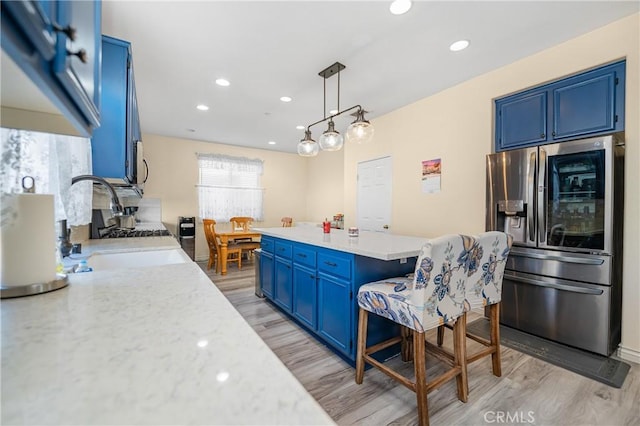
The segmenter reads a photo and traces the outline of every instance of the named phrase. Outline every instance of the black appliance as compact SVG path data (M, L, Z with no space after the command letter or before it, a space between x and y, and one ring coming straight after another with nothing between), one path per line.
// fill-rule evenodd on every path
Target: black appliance
M192 260L195 260L195 217L186 217L180 216L178 220L178 236L180 244L182 248Z

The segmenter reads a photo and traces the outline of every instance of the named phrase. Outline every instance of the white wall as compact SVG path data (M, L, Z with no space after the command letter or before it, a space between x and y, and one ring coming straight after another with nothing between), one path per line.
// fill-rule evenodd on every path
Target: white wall
M640 13L461 84L375 119L375 142L367 146L346 145L344 161L344 203L346 227L355 224L357 162L389 155L393 158L393 206L391 228L394 233L431 237L451 232L476 233L484 230L485 204L485 156L493 150L493 99L556 79L623 58L627 59L626 104L626 163L622 343L622 355L640 363L640 261L640 153L639 106L640 76ZM442 158L442 192L435 194L423 194L420 187L421 160Z
M198 216L198 199L196 187L198 180L198 167L196 153L217 153L241 157L256 158L264 160L264 171L260 182L265 190L264 207L265 219L254 225L268 227L281 225L280 219L284 216L290 216L297 220L306 220L307 161L295 154L248 148L154 135L143 134L145 157L149 165L149 177L145 186L144 197L162 199L162 222L174 233L179 216ZM198 222L196 240L196 260L208 259L208 249L201 223ZM228 230L228 224L216 224L216 230Z

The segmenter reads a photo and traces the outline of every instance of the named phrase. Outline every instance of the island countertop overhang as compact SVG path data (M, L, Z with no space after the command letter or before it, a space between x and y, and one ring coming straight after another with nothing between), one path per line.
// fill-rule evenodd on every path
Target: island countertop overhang
M347 230L332 229L330 233L324 234L321 227L301 227L294 227L254 228L255 231L259 232L263 235L311 245L386 261L409 258L418 256L423 245L427 242L427 238L366 231L360 231L358 237L349 237Z

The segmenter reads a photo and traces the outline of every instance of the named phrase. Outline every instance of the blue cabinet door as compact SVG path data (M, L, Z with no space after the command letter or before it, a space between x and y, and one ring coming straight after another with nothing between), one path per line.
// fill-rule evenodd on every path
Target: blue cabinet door
M103 54L102 67L102 87L101 110L103 111L101 127L95 130L92 139L92 150L93 174L105 178L117 178L122 179L126 174L125 166L127 161L126 143L127 139L127 115L128 79L130 58L129 43L109 37L103 36L102 50Z
M274 259L272 254L263 250L260 257L260 261L261 287L262 291L269 299L273 300L274 294Z
M15 25L23 29L26 42L31 43L42 59L46 61L51 60L55 53L55 47L56 37L53 27L53 22L56 12L54 2L46 1L9 1L1 3L3 8L2 13L8 13L13 18Z
M293 300L292 313L298 320L313 330L317 330L317 298L316 277L315 270L298 264L293 264Z
M284 259L277 256L275 258L275 273L274 277L275 289L274 302L290 314L292 312L293 290L293 277L292 264L290 260Z
M2 49L43 94L48 98L60 113L82 136L89 137L100 122L101 22L101 0L73 1L69 0L47 1L24 0L24 1L1 1L1 34Z
M580 136L588 134L600 133L620 130L624 130L623 118L616 113L623 106L624 92L615 93L624 79L625 66L620 65L606 67L565 80L563 84L552 88L553 98L553 127L552 136L554 140ZM619 106L616 109L616 99Z
M100 81L101 38L95 35L101 34L101 3L97 1L70 1L58 1L57 16L57 24L62 28L71 27L75 30L72 37L68 32L59 32L56 42L56 51L53 63L53 69L54 73L73 101L85 116L89 124L96 127L100 125L100 115L99 111L100 99L100 85L95 83Z
M496 141L497 147L501 150L544 142L547 138L546 132L547 124L547 93L546 90L532 92L516 95L495 102L497 115L496 126Z
M353 348L351 334L352 325L350 319L351 305L353 301L351 298L351 282L346 280L322 273L318 273L318 291L317 295L318 299L318 333L330 344L336 349L349 357Z

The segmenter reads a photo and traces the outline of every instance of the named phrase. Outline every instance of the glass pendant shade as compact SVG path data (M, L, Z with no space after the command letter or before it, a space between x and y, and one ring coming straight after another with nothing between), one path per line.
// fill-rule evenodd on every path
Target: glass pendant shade
M305 138L300 141L297 147L298 155L306 157L311 157L316 156L319 152L319 147L317 143L311 138L311 133L308 129L305 132Z
M325 151L336 151L341 149L344 143L344 139L342 135L335 130L333 121L331 120L329 123L328 129L325 131L319 139L319 144L321 149Z
M364 118L364 111L359 109L356 119L348 128L346 134L346 139L349 143L354 142L360 144L365 144L369 142L373 139L374 133L374 128L372 124Z

